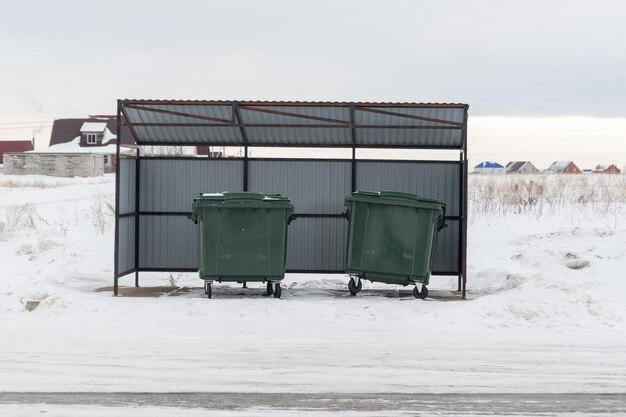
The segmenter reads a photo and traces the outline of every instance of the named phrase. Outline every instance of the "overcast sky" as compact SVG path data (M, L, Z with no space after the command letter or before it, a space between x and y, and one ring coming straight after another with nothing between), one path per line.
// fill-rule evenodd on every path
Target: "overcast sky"
M470 104L470 154L473 162L485 158L500 160L534 158L542 161L580 156L582 165L613 161L626 164L626 1L312 1L44 1L3 2L0 18L0 139L29 138L34 132L41 147L48 140L50 130L29 126L18 130L13 122L48 121L56 118L115 113L116 98L239 99L460 102Z

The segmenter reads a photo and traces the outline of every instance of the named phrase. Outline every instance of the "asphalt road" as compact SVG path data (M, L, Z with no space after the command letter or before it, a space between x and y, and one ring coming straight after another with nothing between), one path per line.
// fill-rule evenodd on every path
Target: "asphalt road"
M577 413L577 415L626 415L626 394L388 394L317 394L283 393L268 394L262 393L81 393L74 392L54 393L24 393L2 392L0 396L0 404L19 404L30 405L34 404L63 405L95 405L121 407L153 407L194 408L218 410L243 410L255 407L261 407L268 409L302 411L323 411L327 412L342 411L361 412L392 411L405 412L409 415L433 414L456 415L480 414L485 415L560 415L568 413Z

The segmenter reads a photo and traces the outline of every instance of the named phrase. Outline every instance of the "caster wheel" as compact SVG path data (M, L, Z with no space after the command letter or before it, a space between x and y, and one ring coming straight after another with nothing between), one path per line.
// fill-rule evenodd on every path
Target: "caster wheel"
M273 290L273 294L274 298L280 298L281 296L281 288L280 283L277 283L274 292Z
M352 278L351 277L348 284L348 288L351 294L351 295L355 295L359 292L361 291L362 287L362 282L363 281L359 280L358 287L355 283L354 279Z
M272 283L268 281L267 283L266 294L268 296L272 295L274 291L273 291L272 287Z
M206 285L206 290L207 298L212 298L212 283L211 285L210 283Z
M208 284L205 280L204 285L204 291L206 295L208 291L208 289L207 291L208 285Z
M428 295L428 290L426 286L422 286L422 288L421 292L419 291L418 290L416 285L413 290L413 296L418 299L425 299Z

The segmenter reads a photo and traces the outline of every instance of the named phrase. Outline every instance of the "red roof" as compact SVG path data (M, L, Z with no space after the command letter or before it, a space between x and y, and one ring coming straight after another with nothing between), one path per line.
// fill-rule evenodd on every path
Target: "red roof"
M111 133L116 134L117 119L109 116L90 116L89 118L71 119L60 119L54 120L52 128L49 146L55 145L72 141L81 134L80 129L84 122L104 122ZM129 126L121 126L122 144L127 144L131 145L136 143ZM208 155L209 146L197 146L197 151L198 155Z
M60 119L54 120L52 128L49 146L56 145L62 143L70 142L81 135L80 129L84 122L102 122L107 123L107 127L111 133L116 134L116 124L117 122L115 118L111 119L79 118L81 119ZM127 126L122 126L122 144L134 144L135 142L131 132Z
M33 144L31 140L10 140L8 141L0 140L0 163L3 163L3 154L6 152L22 152L29 151L33 150Z

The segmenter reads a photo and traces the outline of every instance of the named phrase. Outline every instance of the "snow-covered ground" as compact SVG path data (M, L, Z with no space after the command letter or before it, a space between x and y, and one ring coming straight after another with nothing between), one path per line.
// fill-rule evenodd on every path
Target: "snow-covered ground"
M216 285L215 298L207 301L196 275L142 274L141 285L168 285L171 280L192 289L158 297L112 297L111 292L95 290L112 284L114 177L71 179L0 176L0 391L114 391L331 392L454 392L626 392L626 204L622 197L626 182L624 176L610 179L585 178L587 185L577 183L580 179L540 178L544 186L541 195L523 180L471 177L470 182L471 208L468 239L468 301L444 301L436 297L456 288L456 278L433 278L430 288L433 299L414 300L409 289L368 283L357 297L348 296L346 276L290 275L284 281L283 299L266 298L260 285L245 290L235 285ZM521 188L541 202L497 204L499 192L506 192L511 181L524 181ZM581 194L557 196L555 188ZM593 197L583 198L590 189L597 190ZM121 280L131 286L131 275ZM610 198L599 192L609 189Z

